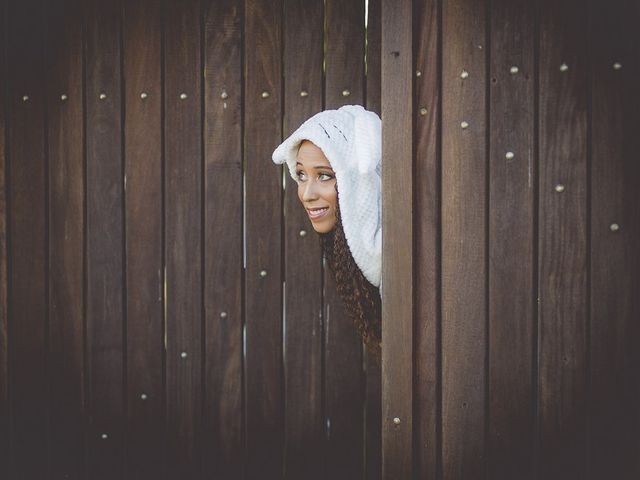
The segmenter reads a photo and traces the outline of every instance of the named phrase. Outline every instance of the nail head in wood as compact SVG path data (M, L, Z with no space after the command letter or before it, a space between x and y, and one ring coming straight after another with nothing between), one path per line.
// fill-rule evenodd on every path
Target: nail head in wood
M557 184L555 187L555 191L559 193L563 192L565 189L564 185L561 184Z
M395 425L399 425L401 422L400 418L398 417L394 417L393 421Z
M622 68L622 67L621 63L617 62L616 61L613 65L613 69L616 70L618 70Z
M106 97L107 97L105 93L100 93L99 95L99 99L102 100L106 99Z
M180 356L184 359L185 357L186 359L188 355L187 352L183 351Z
M63 102L67 100L68 98L66 94L62 94L60 97L61 101L63 101Z
M425 107L421 107L420 110L420 115L424 116L425 115L427 114L427 109Z
M512 160L514 157L515 156L514 153L509 151L505 154L505 158L508 160Z
M181 93L179 97L182 101L183 100L187 99L187 94L185 93Z
M300 96L302 97L306 97L308 96L308 92L303 90L303 91L300 92Z
M27 95L23 95L22 100L24 101L22 102L27 102L29 100L29 96Z
M304 230L300 230L299 232L299 236L303 237L306 236L307 233L306 230L302 229Z
M140 98L144 100L145 99L149 96L148 95L146 92L141 92L140 97Z
M267 276L267 271L265 270L261 270L260 272L260 276L264 278L265 277Z
M148 397L146 393L142 393L140 396L140 397L142 400L146 400Z
M567 64L566 63L562 63L560 67L560 71L562 72L566 72L569 68Z
M342 95L345 97L348 97L350 94L350 90L346 89L342 91Z
M616 223L612 223L610 226L610 230L613 232L615 232L619 230L620 228L618 224Z
M228 97L228 92L227 94L226 90L223 90L220 96L222 100L223 99L227 99Z
M265 91L264 90L261 94L261 97L264 98L268 98L270 96L269 92Z
M468 71L464 70L463 70L460 75L461 78L464 79L468 78L469 74Z
M469 125L468 122L464 121L462 121L460 125L462 129L467 129Z
M227 312L224 312L224 311L220 313L220 317L222 318L226 318L228 316Z
M519 72L519 68L516 66L511 66L510 69L510 73L513 75L517 74Z

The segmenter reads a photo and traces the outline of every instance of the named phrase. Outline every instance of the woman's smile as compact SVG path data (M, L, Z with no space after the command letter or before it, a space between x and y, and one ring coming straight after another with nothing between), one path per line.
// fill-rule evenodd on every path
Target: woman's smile
M323 217L328 211L330 207L322 207L320 208L311 208L307 209L309 217L313 220L316 219Z

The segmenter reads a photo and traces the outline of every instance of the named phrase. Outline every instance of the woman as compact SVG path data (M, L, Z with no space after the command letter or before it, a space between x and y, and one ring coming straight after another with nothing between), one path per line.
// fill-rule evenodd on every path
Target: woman
M290 174L298 186L298 196L309 217L314 229L319 235L322 250L334 275L338 292L350 317L354 322L370 353L379 358L381 339L381 181L381 121L378 115L358 105L347 105L335 110L325 110L308 119L273 152L273 161L277 164L287 163Z

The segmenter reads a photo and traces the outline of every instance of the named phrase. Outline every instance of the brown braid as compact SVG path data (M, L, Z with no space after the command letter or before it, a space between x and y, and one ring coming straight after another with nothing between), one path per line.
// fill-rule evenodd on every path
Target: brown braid
M363 274L355 262L348 246L342 225L339 204L339 200L336 204L336 226L329 232L319 234L321 248L325 255L327 262L334 274L337 290L348 314L354 323L369 353L379 362L381 351L381 300L378 288L371 284Z

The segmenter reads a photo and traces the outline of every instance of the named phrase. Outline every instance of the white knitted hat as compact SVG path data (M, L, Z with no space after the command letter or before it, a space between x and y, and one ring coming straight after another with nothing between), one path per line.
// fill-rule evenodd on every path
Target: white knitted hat
M318 113L307 120L274 150L272 160L277 164L287 163L291 177L299 184L296 174L296 159L298 147L303 140L309 140L322 150L330 163L336 175L338 198L343 227L348 246L356 263L368 281L376 287L380 287L381 277L382 224L381 219L381 121L377 113L365 110L361 105L345 105L336 110L327 110Z

